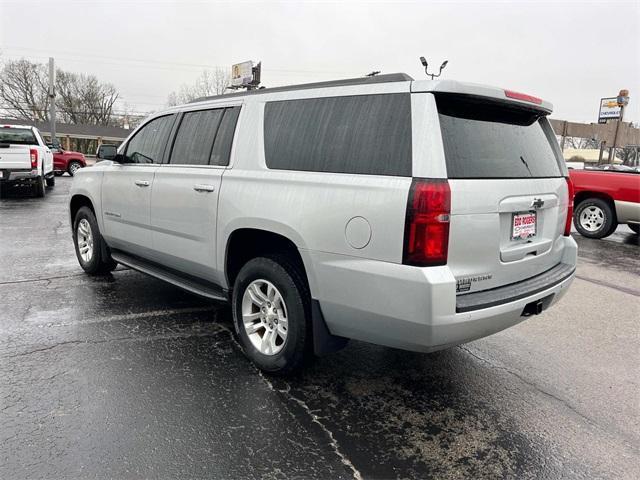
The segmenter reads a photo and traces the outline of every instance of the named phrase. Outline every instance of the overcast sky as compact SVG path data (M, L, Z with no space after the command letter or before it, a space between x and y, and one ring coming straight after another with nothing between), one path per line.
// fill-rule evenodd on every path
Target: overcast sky
M93 74L117 87L125 101L136 111L149 111L163 108L168 94L184 83L191 83L206 66L225 66L249 59L263 61L262 83L265 87L363 75L373 70L408 73L415 78L425 78L418 59L422 55L436 67L446 58L450 63L442 74L444 78L492 84L542 97L554 103L554 118L595 123L600 97L615 96L622 87L630 90L631 101L625 118L640 123L640 1L428 2L317 2L118 1L58 1L0 0L0 51L4 59L21 57L44 62L50 55L66 70Z

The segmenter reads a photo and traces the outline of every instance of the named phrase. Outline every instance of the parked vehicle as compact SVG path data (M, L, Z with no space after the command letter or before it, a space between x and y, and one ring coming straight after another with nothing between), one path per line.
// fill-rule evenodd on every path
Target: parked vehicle
M16 184L27 184L32 186L34 195L38 197L45 197L46 187L52 187L56 184L53 172L53 157L52 153L45 143L38 129L32 126L16 125L0 125L0 197L9 185Z
M86 161L85 157L82 153L73 151L65 150L59 146L49 145L53 153L54 163L54 172L56 176L62 176L65 172L72 176L81 168L86 167Z
M614 170L571 170L570 175L574 188L574 224L579 233L586 237L593 238L603 238L612 234L616 229L618 225L626 223L636 234L640 233L640 174L632 170L623 172Z
M118 262L214 300L230 301L237 335L247 355L264 371L283 374L296 369L314 353L319 356L343 346L349 338L415 351L434 351L489 335L543 311L563 296L574 276L578 248L570 235L571 209L567 171L548 119L552 105L534 97L500 89L448 81L414 81L403 73L373 77L252 91L214 97L154 114L133 132L111 160L78 172L71 189L70 214L78 262L88 274L108 273Z

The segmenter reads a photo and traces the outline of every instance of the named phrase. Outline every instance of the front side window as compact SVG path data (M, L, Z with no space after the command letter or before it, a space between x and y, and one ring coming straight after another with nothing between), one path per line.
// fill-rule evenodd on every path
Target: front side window
M155 164L161 163L165 148L174 120L175 115L167 115L152 120L141 128L128 143L125 154L130 163Z
M264 133L266 165L272 169L397 176L412 176L411 117L410 94L400 93L306 99L268 102L265 107Z

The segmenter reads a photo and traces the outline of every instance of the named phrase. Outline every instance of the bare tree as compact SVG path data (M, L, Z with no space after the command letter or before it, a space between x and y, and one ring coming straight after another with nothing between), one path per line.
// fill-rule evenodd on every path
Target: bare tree
M49 100L48 95L48 72L44 65L33 63L22 59L14 61L9 61L4 64L0 73L0 109L5 110L10 116L30 121L34 120L47 121Z
M230 84L231 78L230 72L221 68L217 68L213 70L204 70L196 80L194 84L184 84L176 91L170 93L167 100L167 105L172 106L189 102L198 98L215 95L223 95Z
M56 73L56 94L57 119L67 123L79 123L101 125L111 125L115 123L113 111L115 102L119 99L119 94L113 85L102 83L94 76L68 72L58 69ZM33 63L23 59L5 62L0 72L0 111L4 110L9 116L27 120L48 121L48 71L45 65Z
M60 113L61 120L68 123L83 124L110 125L114 123L113 114L114 105L120 96L113 85L100 83L96 77L62 71L58 69L56 81L57 94L56 105Z
M577 149L595 149L600 148L600 142L595 139L575 137L566 137L565 142L565 147Z

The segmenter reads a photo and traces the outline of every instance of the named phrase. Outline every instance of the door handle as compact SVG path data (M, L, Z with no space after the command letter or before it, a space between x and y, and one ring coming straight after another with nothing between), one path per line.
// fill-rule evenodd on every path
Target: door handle
M193 190L200 192L214 192L215 190L215 186L211 185L203 184L197 184L193 186Z
M150 185L150 183L149 181L141 180L136 180L135 183L135 185L142 187L146 187Z

